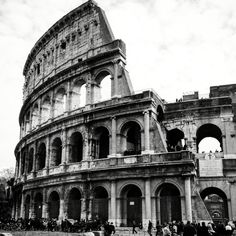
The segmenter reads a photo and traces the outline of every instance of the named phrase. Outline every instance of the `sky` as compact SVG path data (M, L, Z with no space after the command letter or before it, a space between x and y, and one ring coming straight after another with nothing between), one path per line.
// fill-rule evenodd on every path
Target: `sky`
M230 0L97 0L98 5L105 10L109 22L116 38L121 39L126 43L127 53L127 66L133 86L136 91L152 88L164 99L170 102L182 97L183 93L198 91L204 97L209 93L209 86L236 83L236 0ZM0 122L0 169L14 167L15 163L14 149L19 139L19 125L18 120L20 109L22 105L22 93L24 78L22 73L24 64L31 49L39 38L59 19L73 9L85 2L84 0L0 0L0 76L1 82L0 105L1 109Z

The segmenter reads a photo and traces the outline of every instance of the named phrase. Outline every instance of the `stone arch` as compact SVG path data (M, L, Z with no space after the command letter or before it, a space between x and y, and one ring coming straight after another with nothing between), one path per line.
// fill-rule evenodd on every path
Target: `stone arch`
M32 119L31 125L32 123L32 128L36 128L36 127L39 123L39 107L38 103L35 103L33 106L32 113L31 117L32 115L31 121Z
M31 147L29 151L28 158L27 174L28 173L29 173L33 170L33 166L34 152L34 148Z
M168 130L167 133L167 149L169 152L176 151L180 151L186 148L185 144L185 140L184 138L185 136L183 131L177 128L173 128L175 129Z
M60 138L59 137L55 137L53 141L51 147L51 155L50 166L57 166L61 164L62 160L62 142Z
M107 100L111 99L112 95L112 91L113 89L111 80L113 76L109 69L105 68L97 72L95 76L94 75L95 80L94 91L94 103L99 102L103 100Z
M78 162L82 161L83 157L83 137L81 133L79 132L75 132L70 136L69 143L69 162Z
M63 87L61 87L57 89L55 93L54 102L54 117L56 117L63 114L65 112L66 104L66 89Z
M27 219L31 218L30 217L30 205L31 199L29 194L27 194L25 198L25 202L24 207L25 214L24 218Z
M49 196L48 201L49 217L49 218L54 219L58 219L59 215L60 205L60 197L58 192L56 191L52 191Z
M74 187L70 190L70 191L68 195L68 218L71 219L75 219L80 220L81 210L81 199L82 197L81 192L78 188Z
M94 129L92 141L92 155L95 159L99 159L106 158L109 154L110 140L110 134L108 129L104 126L99 126Z
M36 161L36 170L40 170L44 168L46 163L45 164L46 160L46 146L44 142L43 142L39 144L37 156Z
M166 222L172 222L173 220L180 221L182 220L181 203L181 193L176 185L175 185L171 183L161 183L156 190L155 197L156 195L156 213L162 224Z
M129 183L124 186L123 186L120 192L121 206L121 212L122 224L128 226L132 226L133 223L138 224L142 223L142 198L143 194L141 188L137 186L139 185Z
M228 202L226 193L222 190L216 187L207 187L200 192L200 195L204 202L208 211L212 218L215 224L223 221L229 217L228 210Z
M42 100L41 113L41 122L43 123L47 121L50 117L51 107L51 100L49 95L45 96Z
M34 211L35 217L39 219L42 218L42 212L43 200L43 196L41 192L37 192L34 197Z
M78 79L73 82L71 90L71 110L74 110L85 105L86 95L83 90L84 86L86 86L86 82L82 79Z
M214 124L208 123L203 125L198 128L196 133L196 137L197 153L199 150L199 145L202 140L209 137L217 140L219 143L221 149L223 152L223 147L222 132L220 128L216 125ZM213 152L216 150L212 150Z
M122 148L121 149L121 150L125 150L124 153L124 155L134 155L141 154L142 145L141 134L141 126L135 121L129 121L122 125L120 132L121 136L121 142L120 144Z
M93 194L92 211L92 218L94 219L98 219L104 222L108 220L108 192L105 187L101 186L96 186L93 190Z

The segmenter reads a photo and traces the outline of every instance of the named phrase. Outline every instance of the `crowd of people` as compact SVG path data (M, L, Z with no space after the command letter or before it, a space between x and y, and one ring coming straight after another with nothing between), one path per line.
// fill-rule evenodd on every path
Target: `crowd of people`
M232 222L228 222L224 223L220 222L216 224L210 222L206 224L205 222L197 223L190 223L190 221L189 221L185 224L182 222L176 222L174 221L169 223L165 223L161 226L158 221L155 228L155 235L158 236L229 236L233 235L233 232L235 228L235 224ZM149 222L147 231L149 234L151 236L153 231L151 230L152 226L152 222Z
M43 218L39 219L38 218L32 219L24 219L20 218L16 220L12 218L10 219L0 218L0 230L9 231L51 231L74 232L81 232L100 231L104 231L104 236L109 236L116 233L115 226L111 223L107 222L103 223L99 220L91 220L87 221L83 220L70 220L66 219L61 221L56 219L47 219ZM157 220L155 228L151 221L149 221L147 229L147 233L151 236L232 236L236 225L232 222L221 223L215 224L210 222L206 224L205 222L197 223L191 223L188 221L185 225L183 222L179 222L173 221L174 222L164 223L162 226ZM137 234L136 226L143 231L142 224L137 224L133 220L133 227L132 234Z
M13 218L9 219L0 218L0 230L11 231L46 231L51 231L74 232L86 232L103 230L109 234L109 236L112 232L116 232L112 223L106 222L103 224L98 220L91 220L87 221L83 220L77 221L79 220L70 220L66 219L61 221L56 219L47 219L43 218L25 219L20 218L16 220L16 219Z

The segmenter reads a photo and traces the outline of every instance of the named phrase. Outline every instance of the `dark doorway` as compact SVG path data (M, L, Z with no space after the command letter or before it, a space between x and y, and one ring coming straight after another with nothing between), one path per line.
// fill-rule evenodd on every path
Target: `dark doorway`
M96 189L95 187L94 194L93 204L92 215L93 219L98 219L104 222L108 220L108 194L105 188L103 187L97 187Z
M59 215L60 204L60 200L59 196L57 192L53 192L50 194L49 201L49 218L58 219Z
M42 206L43 198L41 193L37 193L35 197L35 202L34 206L35 216L37 218L42 218Z
M123 198L122 217L122 218L127 220L123 223L127 225L128 226L132 226L133 222L135 221L136 224L138 224L142 223L142 195L141 191L137 186L133 185L129 185L125 187L123 191Z
M30 197L28 194L25 200L25 219L29 219L30 204Z
M69 196L68 211L68 217L69 219L73 219L80 220L81 210L81 194L79 190L75 188L73 188L70 192Z
M160 216L161 222L162 224L166 222L172 222L173 220L177 221L181 221L181 204L180 193L179 191L174 185L170 184L163 184L159 190L160 202L158 205L160 204Z
M68 161L73 162L78 162L82 161L83 155L83 139L81 133L77 132L75 133L73 133L70 140L71 149L70 152L70 160Z

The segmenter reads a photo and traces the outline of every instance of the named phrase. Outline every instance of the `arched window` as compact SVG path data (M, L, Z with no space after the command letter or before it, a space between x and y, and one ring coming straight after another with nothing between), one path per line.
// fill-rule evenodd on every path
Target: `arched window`
M42 104L41 119L41 121L42 123L47 121L50 117L50 112L51 106L50 97L48 96L43 100Z
M60 138L55 138L52 143L51 158L51 166L59 166L57 165L61 164L62 150L62 143Z
M122 150L126 150L124 151L124 155L134 155L141 154L141 129L138 123L137 123L133 121L132 121L125 123L121 130L122 136L121 143L122 141L121 147L122 145Z
M46 147L44 143L41 143L38 149L38 152L36 162L36 170L40 170L44 168L45 167L46 155Z
M95 129L94 138L92 141L92 156L96 159L107 158L107 157L109 154L109 131L104 127L99 127Z
M59 196L57 192L54 191L50 194L48 203L49 205L49 218L52 219L58 219L59 215L60 204L60 200Z
M54 112L54 117L56 117L63 114L65 112L66 102L66 93L64 88L60 88L56 93L55 95Z
M39 108L37 103L36 103L33 108L32 115L32 128L34 128L38 125L39 121Z
M68 211L68 217L69 219L73 219L80 220L81 208L81 195L80 191L76 188L73 188L70 192L69 196Z
M97 76L95 80L96 81L96 85L94 88L94 101L95 103L98 102L105 100L111 99L112 90L111 81L111 75L106 71L101 71ZM114 88L113 89L114 91Z
M82 161L83 157L83 139L81 133L77 132L76 132L74 133L73 133L70 139L70 153L69 162L78 162Z
M198 153L207 152L205 153L214 152L220 152L223 150L222 139L222 133L220 129L220 128L213 124L203 124L197 131L197 135L196 133L197 141L196 139L197 145L197 149Z
M173 129L168 131L167 132L167 147L168 151L180 151L186 148L185 147L184 133L180 130L176 128Z
M29 152L28 159L28 164L27 173L30 173L32 171L33 167L33 162L34 154L34 150L32 147Z
M74 110L80 107L86 106L85 105L86 93L86 89L85 84L83 80L77 80L79 81L75 81L72 88L71 101L71 109Z
M158 122L162 122L164 119L164 113L162 107L159 105L158 104L157 111L157 120Z

